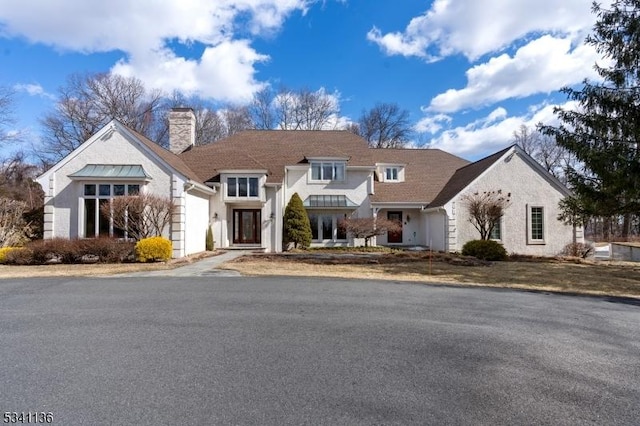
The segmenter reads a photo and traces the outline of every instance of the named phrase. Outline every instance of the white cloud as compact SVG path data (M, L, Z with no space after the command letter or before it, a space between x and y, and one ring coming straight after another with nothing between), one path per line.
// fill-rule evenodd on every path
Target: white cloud
M189 96L194 95L223 101L236 102L245 102L249 100L254 92L261 89L264 85L256 81L254 77L255 72L254 65L258 62L268 60L267 56L259 54L249 46L249 42L245 40L224 41L214 46L206 48L199 60L193 60L178 56L169 49L164 49L132 55L129 61L120 61L112 68L112 72L126 76L135 76L151 87L161 88L169 93L176 90Z
M42 2L38 0L23 0L13 5L0 9L0 34L9 37L23 36L31 41L53 46L59 49L88 53L121 50L126 57L113 67L113 71L138 77L150 87L184 90L188 93L240 102L246 100L249 95L263 86L255 80L255 64L268 58L254 50L246 38L238 39L237 32L257 36L279 30L286 18L295 11L305 12L315 0L192 0L188 1L114 0L107 2L88 2L84 0L61 0L53 2ZM204 51L199 58L184 58L170 48L169 41L188 44L196 42L204 44Z
M571 51L572 41L568 38L557 38L547 34L519 48L513 57L505 54L492 58L487 62L474 66L466 72L467 86L462 89L450 89L432 99L428 110L438 112L450 113L464 109L488 105L508 98L520 98L539 93L549 93L565 86L576 84L587 78L594 79L599 77L592 66L600 57L592 46L580 45Z
M443 114L436 114L432 115L428 115L420 120L415 124L414 129L416 132L434 134L439 132L443 128L443 124L447 124L451 123L452 119L450 116Z
M555 105L543 104L531 108L527 114L520 116L509 116L505 108L497 108L487 116L466 125L445 130L428 142L428 147L440 149L470 159L477 159L513 144L513 134L523 125L533 128L539 123L552 125L557 123L557 119L553 112ZM573 100L560 105L564 109L576 109L576 104Z
M485 54L502 50L518 40L522 40L533 34L547 33L568 35L573 40L580 40L585 33L590 30L596 18L591 14L591 0L510 0L479 1L475 0L435 0L430 9L423 14L412 19L404 30L384 34L375 26L368 32L367 38L376 43L389 55L417 56L430 60L461 53L471 60L475 60Z
M39 84L17 84L12 87L19 92L26 92L28 95L41 97L54 100L55 96L45 91L43 87Z

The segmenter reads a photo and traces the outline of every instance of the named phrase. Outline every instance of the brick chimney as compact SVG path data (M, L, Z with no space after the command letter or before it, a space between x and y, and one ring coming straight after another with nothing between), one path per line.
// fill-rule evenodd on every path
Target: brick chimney
M192 108L174 108L170 111L169 118L169 148L172 153L179 154L195 144L195 140L196 120L194 112Z

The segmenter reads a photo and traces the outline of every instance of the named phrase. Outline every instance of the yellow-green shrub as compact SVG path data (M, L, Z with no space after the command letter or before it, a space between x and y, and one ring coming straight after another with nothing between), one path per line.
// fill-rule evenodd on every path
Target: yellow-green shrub
M136 259L140 262L165 261L171 258L172 254L172 244L168 239L161 237L152 237L139 240L135 247Z
M5 264L7 260L6 257L9 252L18 248L19 247L3 247L1 248L0 249L0 264Z

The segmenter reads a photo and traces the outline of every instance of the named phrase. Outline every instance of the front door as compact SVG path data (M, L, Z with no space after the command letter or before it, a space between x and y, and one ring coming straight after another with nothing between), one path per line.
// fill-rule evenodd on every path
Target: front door
M234 227L233 240L234 244L261 244L261 211L258 209L234 209L233 214L233 229Z
M394 232L389 232L387 238L388 243L402 243L403 239L402 228L400 231ZM402 226L402 211L389 211L386 217L390 220L397 221Z

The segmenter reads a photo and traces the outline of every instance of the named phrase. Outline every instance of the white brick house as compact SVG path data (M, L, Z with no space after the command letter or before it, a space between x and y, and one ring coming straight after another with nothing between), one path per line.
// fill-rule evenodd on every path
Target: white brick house
M464 194L480 190L500 190L512 193L512 204L505 213L496 236L509 252L528 254L555 255L573 239L573 229L557 221L558 201L569 192L516 145L473 163L439 150L427 149L372 149L362 138L345 131L245 131L207 145L195 146L195 118L191 109L173 109L170 118L170 151L114 120L37 179L45 191L45 237L88 238L116 233L109 218L102 215L98 206L116 196L139 191L171 197L178 207L166 235L172 240L175 258L205 250L205 231L212 226L217 248L259 247L271 252L282 251L283 212L292 194L298 192L311 218L314 246L349 246L362 244L343 232L338 223L344 217L388 217L402 222L402 232L378 237L377 244L407 246L430 246L436 250L458 251L466 241L480 237L469 221L462 200ZM578 241L582 241L582 230L577 230Z

